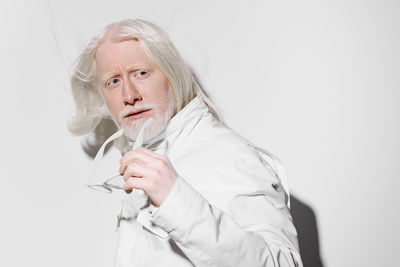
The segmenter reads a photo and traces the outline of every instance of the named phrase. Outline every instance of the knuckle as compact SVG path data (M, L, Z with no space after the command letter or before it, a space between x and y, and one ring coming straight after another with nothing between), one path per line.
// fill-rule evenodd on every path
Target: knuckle
M153 169L152 177L154 177L156 179L162 176L162 171L158 169Z
M123 184L123 188L125 191L131 189L131 187L128 182L126 182Z
M123 176L123 180L126 181L128 181L131 175L127 172L125 172Z
M130 171L129 167L127 167L124 173L124 176L129 177L131 176L131 169Z
M126 184L124 184L123 189L126 193L131 193L133 190L133 188Z
M133 164L129 164L126 169L126 172L131 173L132 173L132 172L134 169L134 165Z

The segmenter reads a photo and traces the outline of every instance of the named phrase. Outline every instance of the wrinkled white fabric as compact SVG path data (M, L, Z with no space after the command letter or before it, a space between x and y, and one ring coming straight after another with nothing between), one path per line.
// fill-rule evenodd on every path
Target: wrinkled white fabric
M124 200L121 215L117 253L115 265L119 267L142 266L283 266L302 266L297 241L297 235L288 208L288 198L279 177L283 174L276 158L269 153L256 147L236 134L214 118L200 97L196 97L185 108L172 118L166 130L159 136L149 142L146 147L169 158L179 176L167 198L158 209L149 204L139 203L140 196L136 193L128 194Z

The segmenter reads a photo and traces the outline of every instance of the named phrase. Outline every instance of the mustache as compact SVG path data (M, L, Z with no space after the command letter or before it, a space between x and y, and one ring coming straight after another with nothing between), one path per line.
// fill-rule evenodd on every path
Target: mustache
M123 119L126 116L134 111L138 110L149 109L155 109L155 105L153 104L136 104L133 106L125 106L121 112L119 114L119 119Z

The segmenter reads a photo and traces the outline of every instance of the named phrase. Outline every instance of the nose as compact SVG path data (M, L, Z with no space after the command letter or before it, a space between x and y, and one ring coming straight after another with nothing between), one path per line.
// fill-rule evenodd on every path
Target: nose
M137 101L141 101L142 99L142 97L139 92L135 86L129 79L125 79L125 80L123 83L123 100L125 105L134 105Z

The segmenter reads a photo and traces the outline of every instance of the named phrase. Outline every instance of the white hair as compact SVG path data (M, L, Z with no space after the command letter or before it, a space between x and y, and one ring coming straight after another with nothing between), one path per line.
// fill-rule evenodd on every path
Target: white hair
M68 123L68 128L70 132L76 135L83 135L94 131L97 137L101 139L107 138L102 122L110 119L110 115L97 84L97 74L95 58L97 49L103 40L109 38L114 41L137 40L142 46L145 52L153 62L165 76L172 86L175 103L174 115L178 112L190 102L195 96L200 95L209 108L212 113L218 118L213 105L202 89L191 70L185 63L172 43L164 31L157 26L148 21L129 19L110 24L104 28L102 32L93 38L77 59L73 71L71 78L71 88L76 107L76 113ZM107 123L108 129L111 125ZM113 130L117 130L116 126Z

